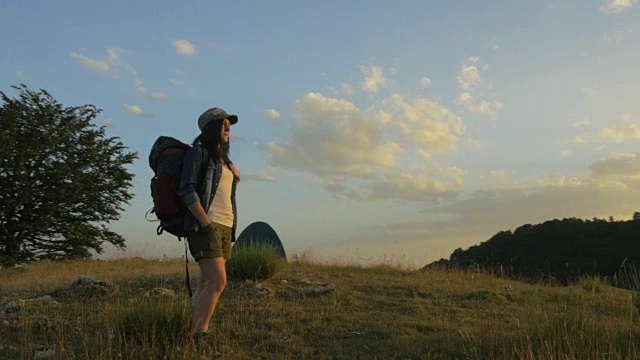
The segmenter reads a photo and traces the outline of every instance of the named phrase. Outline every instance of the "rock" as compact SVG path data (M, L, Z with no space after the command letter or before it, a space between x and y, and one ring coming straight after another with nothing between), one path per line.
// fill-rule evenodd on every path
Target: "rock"
M73 287L82 287L98 285L102 286L106 286L105 282L100 280L96 280L92 278L88 277L84 275L80 275L71 285Z
M62 296L74 296L84 298L93 298L105 296L109 292L110 288L104 281L93 279L84 275L80 275L71 285L69 289L61 289L54 291L52 295L55 297Z
M25 305L26 301L22 299L17 299L9 302L1 303L0 304L0 314L8 314L15 313L22 309Z
M147 291L144 295L144 297L166 297L171 298L175 297L175 293L173 290L166 288L154 288L154 289Z
M319 286L316 287L308 288L303 293L307 296L318 296L327 294L332 292L335 291L335 285L331 284L327 284Z
M273 293L272 289L265 287L261 284L259 282L255 282L248 279L245 283L246 286L250 287L249 290L255 298L256 297L263 297L269 295Z
M42 359L49 358L55 356L56 353L55 350L51 349L49 350L35 351L33 358L34 359Z
M38 298L27 300L27 302L32 303L36 303L46 305L58 305L61 303L57 302L52 296L46 295Z
M170 284L175 283L179 281L179 278L175 276L172 276L170 275L163 280L163 284Z
M256 287L255 291L253 292L253 296L256 297L263 297L272 294L273 291L269 288L265 287Z
M32 325L33 327L46 329L50 328L51 322L52 321L48 318L44 316L41 316L34 319Z
M5 350L14 351L20 350L16 347L11 345L0 345L0 353L2 353L1 350Z

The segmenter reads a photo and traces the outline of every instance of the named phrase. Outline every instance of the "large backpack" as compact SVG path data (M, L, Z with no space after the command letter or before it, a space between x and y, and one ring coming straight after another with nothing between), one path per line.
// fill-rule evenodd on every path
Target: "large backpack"
M185 238L187 234L184 225L184 219L187 209L178 195L177 191L180 185L180 180L183 161L185 154L192 147L172 137L164 136L160 136L155 142L152 147L149 156L149 165L154 172L154 176L151 181L151 194L153 201L153 209L149 211L155 214L160 223L157 229L157 234L159 235L166 231L180 238Z
M160 136L153 145L149 157L149 165L154 172L154 176L151 181L151 193L154 206L149 212L154 213L160 222L156 232L159 236L165 231L178 237L178 241L188 235L184 225L184 221L187 209L177 193L179 187L184 156L191 146L172 137ZM185 266L186 272L185 283L189 296L193 296L189 279L187 244L185 239ZM200 168L200 173L204 176L204 171Z

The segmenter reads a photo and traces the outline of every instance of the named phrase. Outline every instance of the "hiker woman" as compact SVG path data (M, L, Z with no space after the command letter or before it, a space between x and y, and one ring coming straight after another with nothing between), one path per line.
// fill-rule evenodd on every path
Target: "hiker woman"
M185 226L189 233L187 237L190 252L197 262L200 270L198 277L196 290L192 298L192 331L195 336L209 333L209 323L214 313L218 300L226 285L226 261L231 255L231 244L235 239L237 221L235 195L236 189L241 177L239 172L229 158L229 147L230 126L238 122L237 115L229 115L221 108L212 108L205 111L197 120L201 133L194 141L193 146L184 157L179 194L188 210L185 220Z

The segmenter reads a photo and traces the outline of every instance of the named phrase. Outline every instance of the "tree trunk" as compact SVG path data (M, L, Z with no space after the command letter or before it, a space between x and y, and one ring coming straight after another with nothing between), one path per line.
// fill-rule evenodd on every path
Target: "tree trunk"
M20 234L16 234L12 236L5 235L2 239L0 247L0 261L5 263L10 262L14 263L18 262L19 257L23 242L21 238Z

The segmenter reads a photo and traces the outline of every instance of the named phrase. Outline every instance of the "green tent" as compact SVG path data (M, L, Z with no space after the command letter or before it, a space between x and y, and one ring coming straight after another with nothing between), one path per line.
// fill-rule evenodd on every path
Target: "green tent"
M240 247L252 245L269 245L273 247L281 258L286 259L286 254L280 238L272 227L266 223L258 221L251 224L243 230L236 240L234 247Z

